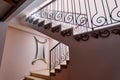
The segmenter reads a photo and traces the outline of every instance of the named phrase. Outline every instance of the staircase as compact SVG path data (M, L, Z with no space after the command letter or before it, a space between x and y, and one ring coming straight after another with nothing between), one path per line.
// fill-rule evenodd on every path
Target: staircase
M59 43L55 45L50 51L50 64L49 62L50 66L49 69L43 70L34 71L30 72L30 75L29 76L25 76L25 79L23 80L60 80L60 79L64 80L66 80L64 79L69 80L69 65L70 61L69 54L69 50L68 46L62 43ZM58 79L57 78L61 77L62 78ZM64 78L63 76L64 73Z
M69 61L65 61L67 62L61 63L59 66L61 67L57 67L52 71L51 71L49 75L49 70L43 70L31 72L29 76L25 76L25 79L23 80L56 80L57 77L59 77L59 75L63 73L64 72L66 72L63 70L67 70L69 66ZM63 80L64 80L64 79L63 78Z
M94 65L95 64L92 64L92 67L90 68L89 69L88 65L91 66L89 62L89 60L87 63L87 60L91 59L91 63L92 63L94 63L94 60L92 61L93 56L99 57L96 52L94 55L94 48L90 49L91 52L93 52L93 54L91 53L93 55L88 55L89 51L88 47L86 50L79 51L77 47L78 46L82 48L80 49L84 49L84 47L87 47L85 45L89 45L89 47L91 47L90 42L84 44L82 43L83 48L78 42L83 42L90 40L92 37L91 42L94 41L95 41L98 39L111 37L111 35L120 35L120 15L119 17L120 10L118 6L120 2L117 0L111 0L111 1L116 4L111 4L112 3L108 1L100 0L78 0L78 3L76 2L77 0L73 0L69 1L72 3L68 4L68 0L66 0L66 2L63 1L65 0L57 0L53 3L52 3L44 8L40 9L36 12L32 14L27 16L25 21L26 21L29 26L34 29L55 39L69 46L71 46L71 54L74 55L74 54L79 55L79 57L78 56L74 56L74 59L77 57L78 60L81 56L81 62L80 64L75 64L75 61L75 60L71 63L77 65L73 67L75 71L81 74L79 78L79 75L78 74L76 80L81 79L83 78L83 80L90 80L84 77L85 73L86 74L84 71L86 71L87 73L86 66L88 67L88 68L91 72L87 76L95 80L95 78L90 76L92 72L91 70ZM50 76L51 80L52 80L51 76L56 76L57 71L59 74L63 69L60 63L59 67L56 66L52 68L50 66ZM78 71L77 71L76 67L78 65L80 66L81 71ZM66 59L66 66L68 66L69 60L67 61ZM84 69L83 72L83 77L81 72L82 71L82 67ZM98 50L102 49L98 47L96 51L100 51ZM76 49L76 53L75 54L73 48L74 49ZM71 44L75 45L72 48ZM96 78L96 80L99 76L99 73ZM79 52L84 53L80 55ZM80 9L79 11L78 9L78 5ZM102 63L99 63L99 65L102 65ZM101 66L99 70L102 70ZM90 4L90 1L91 1L92 4ZM86 56L85 54L87 54L87 55L87 59ZM83 66L81 67L81 65L85 65ZM111 5L113 6L111 7L110 5ZM110 51L108 50L107 50L108 52ZM92 56L90 57L88 57L88 56ZM96 67L99 68L99 66ZM93 74L95 74L94 71ZM103 52L104 54L104 49ZM55 68L57 67L58 69Z
M114 35L113 31L109 30L110 27L115 27L111 29L116 29L116 27L115 26L120 24L119 21L120 21L119 12L119 7L114 7L118 5L119 5L119 1L114 0L108 1L103 1L91 0L91 5L89 0L75 0L77 1L71 0L72 1L65 0L67 1L60 0L56 0L48 5L47 5L35 12L31 14L26 16L26 22L34 29L55 39L64 43L68 45L70 40L74 41L75 40L79 42L80 41L87 41L92 37L96 39L98 39L98 37L102 38L106 38L110 36L110 33L113 33ZM69 37L69 39L64 36L70 36ZM111 4L111 1L112 2L116 4ZM117 32L119 32L119 29L117 28L118 29ZM110 4L111 5L113 6L111 8ZM64 37L64 41L63 38L63 36ZM100 5L95 5L98 4Z

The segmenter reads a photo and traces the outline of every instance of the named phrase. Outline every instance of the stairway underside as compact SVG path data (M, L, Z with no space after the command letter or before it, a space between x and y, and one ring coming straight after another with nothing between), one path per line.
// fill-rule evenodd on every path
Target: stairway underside
M33 20L29 19L31 20L26 20L29 24L30 22L29 26L34 29L48 36L50 36L50 37L55 39L65 44L70 45L70 43L71 43L75 42L73 43L78 44L78 42L83 41L87 41L91 38L99 39L100 38L106 38L110 36L110 34L120 35L120 25L111 25L110 27L106 27L102 29L97 30L84 33L80 33L80 34L73 35L73 28L69 28L64 30L61 30L62 26L62 24L54 25L56 26L52 25L52 22L45 23L45 20L43 20L40 22L32 23L35 21Z

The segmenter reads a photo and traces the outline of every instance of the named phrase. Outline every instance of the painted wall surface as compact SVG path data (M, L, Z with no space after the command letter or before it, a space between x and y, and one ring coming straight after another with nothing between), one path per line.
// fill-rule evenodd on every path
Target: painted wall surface
M43 41L45 38L31 34L23 31L12 28L9 27L7 34L6 40L5 43L4 53L2 61L2 64L0 72L1 76L0 74L0 80L23 80L23 79L25 75L29 75L29 72L34 70L35 72L35 70L46 69L48 68L48 64L47 64L42 61L41 60L36 62L35 65L33 65L31 64L34 59L36 50L36 44L33 36L35 36L41 41ZM46 46L45 57L47 58L47 62L48 62L48 58L46 57L48 57L47 53L48 55L48 43L47 41Z
M49 39L49 50L51 50L55 45L59 43L60 42L54 39Z
M120 36L118 35L111 34L110 37L106 38L101 38L97 39L93 38L89 38L91 39L85 42L81 42L83 41L77 42L77 41L73 43L71 43L69 44L73 46L70 46L70 65L71 79L69 80L120 80Z
M7 24L2 22L0 22L0 65L1 67L1 63L3 52L5 39L7 30Z

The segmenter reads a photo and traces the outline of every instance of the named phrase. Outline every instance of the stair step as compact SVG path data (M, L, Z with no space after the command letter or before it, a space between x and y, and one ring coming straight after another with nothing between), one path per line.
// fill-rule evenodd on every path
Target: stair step
M67 61L65 61L61 63L61 69L67 68Z
M33 22L34 25L37 25L39 23L39 19L35 19Z
M68 65L70 62L69 60L66 61Z
M44 29L50 29L52 27L52 23L50 23L52 22L48 23L44 25Z
M59 65L54 68L56 69L61 69L60 65Z
M61 31L61 35L64 36L72 36L73 34L73 28L71 28Z
M63 65L67 65L67 63L68 62L64 61L60 64Z
M53 27L52 27L51 31L53 32L57 32L61 31L61 25L57 25Z
M60 69L55 69L56 74L57 73L63 71Z
M55 73L55 70L53 69L49 72L54 73Z
M45 79L39 78L32 76L27 76L26 75L25 80L47 80Z
M50 76L56 76L55 69L54 69L50 71Z
M38 27L42 27L44 25L45 21L44 20L38 23Z
M49 70L39 70L41 71L37 71L31 72L31 76L32 76L45 79L49 80L50 78Z

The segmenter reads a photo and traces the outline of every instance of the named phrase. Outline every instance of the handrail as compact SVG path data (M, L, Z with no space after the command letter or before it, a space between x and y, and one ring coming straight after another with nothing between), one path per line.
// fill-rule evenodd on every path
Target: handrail
M55 1L57 0L52 0L52 1L45 5L38 10L40 10L44 8L49 5Z
M60 42L56 44L50 51L49 63L49 71L51 71L51 51L60 44Z
M59 43L56 44L50 51L50 56L49 60L50 58L49 62L50 60L49 65L49 69L50 71L56 67L56 66L60 65L60 64L68 59L69 59L69 47L68 46L64 44L59 42Z
M41 10L55 1L57 0L53 0L43 6L35 12L31 15L33 15Z
M118 0L87 0L56 0L51 3L45 6L41 9L40 9L33 15L30 16L37 18L39 17L35 17L39 15L40 18L44 19L51 20L51 21L56 23L57 22L61 24L65 25L65 26L70 28L71 27L75 30L73 31L78 31L79 35L81 33L85 33L87 32L96 30L101 29L106 27L110 27L112 25L116 25L120 24L120 15L119 17L120 9L120 1ZM98 4L100 5L97 5Z

